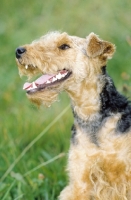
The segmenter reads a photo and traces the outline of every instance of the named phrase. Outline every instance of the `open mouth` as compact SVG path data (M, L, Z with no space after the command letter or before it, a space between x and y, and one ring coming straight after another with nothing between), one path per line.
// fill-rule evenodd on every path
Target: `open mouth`
M53 75L47 75L49 74L43 75L34 81L30 83L28 82L25 83L23 87L23 90L27 90L26 91L28 94L30 93L33 93L39 91L40 91L48 87L52 87L52 86L57 84L67 79L68 79L68 78L72 73L72 72L65 69L64 69L60 71L59 70L57 74Z

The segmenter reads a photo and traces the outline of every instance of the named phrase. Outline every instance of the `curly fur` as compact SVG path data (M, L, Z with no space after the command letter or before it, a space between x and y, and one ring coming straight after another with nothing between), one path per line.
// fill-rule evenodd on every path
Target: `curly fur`
M68 158L67 170L69 178L68 186L62 191L59 197L60 200L131 200L131 106L129 101L117 91L112 80L106 72L106 64L108 59L112 58L115 51L115 47L112 43L102 40L96 35L93 33L89 34L86 38L81 38L74 36L70 36L66 33L52 32L29 44L23 46L16 50L16 59L20 74L28 76L29 78L39 73L46 74L56 74L61 70L67 70L71 72L68 78L51 85L42 85L36 89L26 91L28 98L35 103L39 104L49 105L56 101L58 94L62 91L66 91L70 98L74 117L74 123L72 127L72 132L71 143ZM28 65L28 69L24 66Z

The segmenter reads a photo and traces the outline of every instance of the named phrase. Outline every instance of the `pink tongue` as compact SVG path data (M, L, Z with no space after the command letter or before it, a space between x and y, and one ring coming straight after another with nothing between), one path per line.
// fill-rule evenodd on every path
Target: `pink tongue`
M36 85L40 85L45 83L45 82L50 79L55 75L42 75L42 76L38 78L38 79L34 81ZM26 82L23 87L23 90L25 90L32 86L32 83Z
M38 78L35 82L35 83L39 85L44 83L48 80L54 76L55 75L42 75L42 76Z

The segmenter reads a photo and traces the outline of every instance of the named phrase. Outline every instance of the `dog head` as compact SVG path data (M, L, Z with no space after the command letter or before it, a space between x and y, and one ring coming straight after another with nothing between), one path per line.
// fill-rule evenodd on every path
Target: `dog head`
M52 102L56 101L59 93L64 90L68 91L76 88L79 83L91 81L92 77L96 76L101 73L101 68L106 65L107 59L111 58L115 50L115 46L109 42L101 40L98 36L93 33L89 34L86 38L82 38L74 36L70 36L66 33L55 32L51 32L37 40L34 41L30 44L25 45L20 47L16 49L16 60L19 70L19 74L22 75L28 76L29 80L36 75L40 77L32 81L28 82L24 84L23 88L26 92L29 99L38 105L43 104L49 106Z

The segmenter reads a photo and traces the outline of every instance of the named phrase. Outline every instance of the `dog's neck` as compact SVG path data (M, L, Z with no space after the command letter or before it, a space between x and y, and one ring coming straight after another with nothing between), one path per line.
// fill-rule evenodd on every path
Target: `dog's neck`
M100 94L101 94L104 82L104 78L106 78L101 74L102 75L98 75L92 79L90 78L89 80L88 78L84 80L79 83L74 83L73 87L70 87L67 91L71 99L73 111L75 113L83 120L87 120L87 119L91 118L98 113L99 113L101 106Z
M71 93L69 92L72 102L72 108L75 120L75 124L77 124L83 132L89 133L92 137L92 141L96 144L97 133L107 118L117 114L120 114L121 118L118 120L116 128L116 132L122 133L126 133L131 127L131 106L126 97L125 97L119 93L116 89L112 80L108 75L105 70L105 68L103 72L103 73L91 82L79 85L79 87L76 86L77 90ZM125 117L126 118L126 122L128 123L125 123Z
M102 122L102 116L100 112L101 108L101 102L100 95L104 86L103 85L105 81L105 77L102 72L100 75L98 75L92 79L88 79L83 81L80 83L74 83L76 84L73 91L72 87L70 90L68 90L69 97L70 95L72 105L72 109L75 121L74 122L74 127L77 125L82 131L83 132L88 133L88 134L91 139L91 141L97 145L97 136L96 134L99 130L101 126ZM72 131L72 141L74 140L75 142L74 135L76 134L75 127Z

